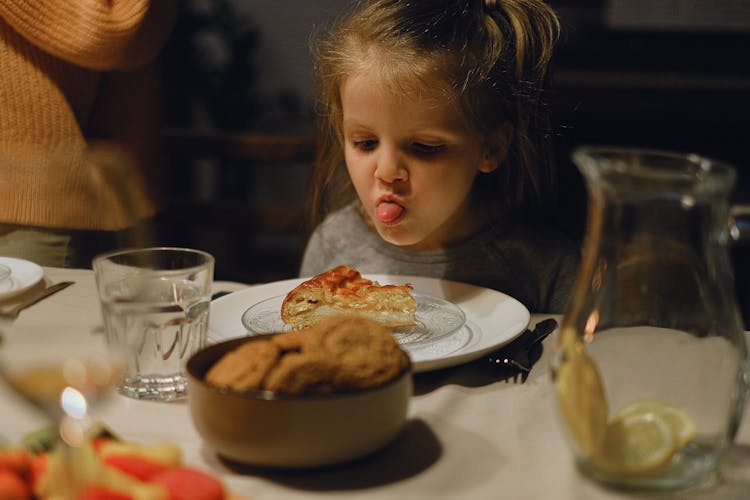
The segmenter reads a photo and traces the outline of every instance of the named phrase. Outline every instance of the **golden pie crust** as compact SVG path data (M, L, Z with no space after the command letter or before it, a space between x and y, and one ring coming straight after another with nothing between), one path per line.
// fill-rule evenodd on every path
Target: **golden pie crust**
M325 317L344 314L352 314L368 318L388 327L412 326L416 324L416 302L411 293L413 287L408 284L401 285L381 284L363 277L356 269L342 265L320 274L302 283L288 293L282 303L280 313L282 321L296 329L313 325Z

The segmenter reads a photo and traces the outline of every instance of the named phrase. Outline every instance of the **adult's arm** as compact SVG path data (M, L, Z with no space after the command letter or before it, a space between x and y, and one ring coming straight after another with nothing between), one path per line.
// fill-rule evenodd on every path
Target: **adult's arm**
M140 67L153 60L169 38L176 17L179 0L1 0L0 5L0 17L24 38L44 51L73 64L98 71L128 70Z

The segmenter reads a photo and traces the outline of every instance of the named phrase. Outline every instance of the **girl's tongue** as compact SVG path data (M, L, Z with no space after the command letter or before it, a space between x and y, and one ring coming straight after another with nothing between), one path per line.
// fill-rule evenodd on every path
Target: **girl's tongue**
M397 219L403 212L404 208L396 203L392 202L385 202L385 201L378 204L376 208L376 215L378 219L382 222L387 223L391 222Z

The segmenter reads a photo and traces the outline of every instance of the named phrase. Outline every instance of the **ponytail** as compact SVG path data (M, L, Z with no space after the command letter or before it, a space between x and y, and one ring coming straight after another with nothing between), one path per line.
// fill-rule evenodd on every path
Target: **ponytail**
M560 31L559 21L553 10L542 0L479 0L484 2L486 12L497 27L495 34L505 41L502 55L490 73L489 80L494 81L496 86L512 97L506 113L515 130L514 137L505 163L516 167L499 171L495 181L500 182L488 196L496 196L502 192L507 192L509 208L518 214L533 218L548 212L555 203L556 181L551 128L548 110L544 97L549 77L548 68ZM508 77L512 67L513 77Z
M560 31L560 25L557 17L553 10L542 0L484 0L487 13L501 26L505 24L509 25L507 30L512 36L512 43L515 50L515 77L520 80L531 78L535 81L543 81Z

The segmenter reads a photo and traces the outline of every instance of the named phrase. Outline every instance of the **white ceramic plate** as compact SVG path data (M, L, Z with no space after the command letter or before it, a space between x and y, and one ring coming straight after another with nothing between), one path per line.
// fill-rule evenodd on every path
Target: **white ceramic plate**
M402 347L434 342L454 333L464 325L466 320L464 312L458 307L449 301L428 295L412 292L417 304L416 313L417 325L412 326L393 328L393 335ZM280 316L281 307L286 294L261 301L247 309L242 315L242 323L251 334L266 334L291 330L291 326L284 323Z
M32 262L22 259L7 257L0 257L0 264L8 267L11 271L10 277L0 283L0 300L4 299L23 292L37 283L43 278L44 273L42 268L38 265Z
M382 275L366 275L366 277L382 284L412 284L415 293L442 298L458 306L466 315L466 324L454 333L433 342L404 347L412 359L414 371L421 372L454 366L474 360L508 343L524 331L530 320L529 311L517 300L500 292L459 282L412 276ZM209 323L209 337L213 342L249 335L241 320L243 314L250 306L266 299L285 294L304 280L299 278L254 286L229 294L212 302Z

